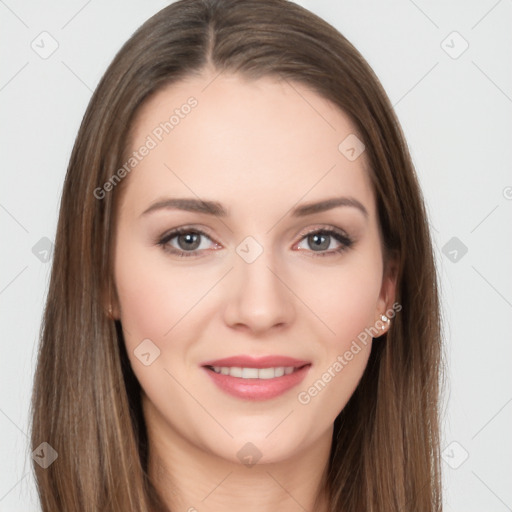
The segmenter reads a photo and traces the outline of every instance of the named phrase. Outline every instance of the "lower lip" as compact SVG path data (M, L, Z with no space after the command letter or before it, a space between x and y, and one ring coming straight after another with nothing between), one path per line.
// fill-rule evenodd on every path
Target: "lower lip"
M307 365L290 374L270 379L244 379L217 373L206 367L203 368L218 387L223 391L230 395L247 400L267 400L281 395L301 383L312 365Z

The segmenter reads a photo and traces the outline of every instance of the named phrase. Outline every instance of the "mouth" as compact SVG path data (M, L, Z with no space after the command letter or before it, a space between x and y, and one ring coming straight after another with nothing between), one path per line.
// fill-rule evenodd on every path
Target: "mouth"
M285 393L302 382L312 365L310 362L282 356L267 356L263 358L255 358L248 356L238 356L207 362L201 365L215 385L222 391L232 396L246 400L265 400L277 397Z

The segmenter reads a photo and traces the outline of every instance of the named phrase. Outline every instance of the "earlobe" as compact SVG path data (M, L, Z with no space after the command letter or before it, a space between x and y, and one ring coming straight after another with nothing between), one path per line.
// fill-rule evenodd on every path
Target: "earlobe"
M387 333L389 329L391 323L391 319L387 315L386 313L382 313L377 320L376 320L372 329L372 336L374 339L378 338Z
M119 311L119 309L117 305L117 301L118 300L115 299L111 300L108 306L108 315L110 319L115 320L119 320L120 316Z
M389 317L385 314L382 314L380 317L381 323L380 328L383 335L389 329L390 325L391 322Z
M117 298L115 292L113 294L111 289L109 286L108 296L104 303L105 305L104 307L106 311L107 315L110 320L118 320L120 316L119 313L119 309L117 303Z
M106 309L107 309L107 315L110 320L119 320L120 318L120 316L118 308L116 306L112 306L112 304L109 304Z

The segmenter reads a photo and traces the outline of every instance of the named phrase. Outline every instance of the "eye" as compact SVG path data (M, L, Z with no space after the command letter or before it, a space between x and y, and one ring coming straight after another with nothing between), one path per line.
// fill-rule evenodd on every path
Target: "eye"
M164 251L180 257L198 257L201 251L211 249L215 250L221 248L220 244L213 241L208 234L199 229L187 227L181 227L173 230L167 233L160 238L157 243ZM311 231L302 236L301 241L296 247L301 251L312 252L314 256L331 256L339 254L352 246L353 240L346 234L340 230L332 228L324 228ZM304 243L309 247L303 247Z
M352 246L353 241L347 234L332 228L323 228L318 230L312 231L303 236L302 241L296 246L300 250L307 250L309 247L314 254L314 256L327 256L339 254ZM300 247L304 242L308 247Z
M178 228L166 234L157 243L162 247L164 251L182 257L198 256L198 252L203 250L210 249L208 241L214 245L214 250L221 246L215 242L213 242L209 236L201 230L184 227L182 228Z

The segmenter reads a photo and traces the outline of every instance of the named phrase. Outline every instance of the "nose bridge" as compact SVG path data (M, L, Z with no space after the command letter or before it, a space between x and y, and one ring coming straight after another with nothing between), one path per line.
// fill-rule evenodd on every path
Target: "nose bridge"
M293 297L281 281L284 277L279 276L282 265L277 260L277 256L269 247L265 247L253 237L247 237L236 248L235 268L232 276L234 280L232 292L226 310L226 321L231 325L243 324L252 330L264 330L274 326L290 323L294 317Z

